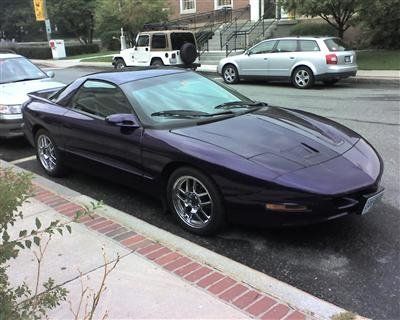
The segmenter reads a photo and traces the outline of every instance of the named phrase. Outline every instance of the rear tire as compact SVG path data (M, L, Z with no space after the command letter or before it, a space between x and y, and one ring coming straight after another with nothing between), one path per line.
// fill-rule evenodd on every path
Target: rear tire
M234 65L230 64L228 64L224 66L222 72L222 76L224 80L225 83L230 84L237 84L239 81L239 74L237 69Z
M225 224L225 212L223 204L223 198L214 182L207 176L198 170L190 167L182 167L174 171L169 178L166 189L168 206L178 222L183 228L193 233L200 235L209 235L214 234L220 230Z
M56 177L60 177L65 175L66 171L65 167L63 163L62 155L54 141L48 131L41 129L36 133L35 138L36 154L40 165L43 169L49 176Z
M305 66L301 66L296 68L293 72L292 77L292 84L297 88L302 89L306 89L311 88L314 84L315 79L313 73L311 69Z
M151 66L159 67L164 66L164 64L162 60L160 59L155 59L151 62Z

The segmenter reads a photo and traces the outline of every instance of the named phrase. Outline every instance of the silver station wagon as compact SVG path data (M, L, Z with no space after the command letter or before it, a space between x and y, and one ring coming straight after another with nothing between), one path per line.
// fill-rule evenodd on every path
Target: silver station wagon
M232 84L237 83L241 79L262 79L274 81L290 81L295 87L303 89L312 87L315 81L322 81L327 85L332 85L341 79L356 75L357 70L356 57L355 52L348 48L341 39L333 37L289 37L285 38L269 39L259 43L247 50L242 54L222 59L219 63L217 70L227 84Z

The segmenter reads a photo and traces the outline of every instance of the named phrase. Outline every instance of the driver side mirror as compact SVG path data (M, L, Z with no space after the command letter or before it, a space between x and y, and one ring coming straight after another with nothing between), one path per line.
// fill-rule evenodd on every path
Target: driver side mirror
M245 54L249 56L253 54L254 53L250 50L246 50Z
M135 115L131 114L115 114L108 116L105 120L108 124L124 128L135 129L140 127L139 124L138 120Z
M46 73L49 78L54 78L55 76L55 75L54 71L47 71Z

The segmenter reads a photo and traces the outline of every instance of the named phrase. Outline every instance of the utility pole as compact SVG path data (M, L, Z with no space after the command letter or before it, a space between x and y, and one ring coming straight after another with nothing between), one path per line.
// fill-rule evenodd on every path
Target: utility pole
M45 26L47 39L49 41L51 38L51 26L50 21L48 17L47 7L46 4L46 0L33 0L34 8L36 19L38 21L43 21L45 22Z

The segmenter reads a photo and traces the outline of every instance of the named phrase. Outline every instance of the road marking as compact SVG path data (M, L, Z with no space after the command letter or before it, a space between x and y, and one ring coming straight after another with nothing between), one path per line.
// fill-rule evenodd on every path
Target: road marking
M29 161L36 159L36 155L34 155L32 156L20 159L15 160L10 162L12 164L18 164Z

